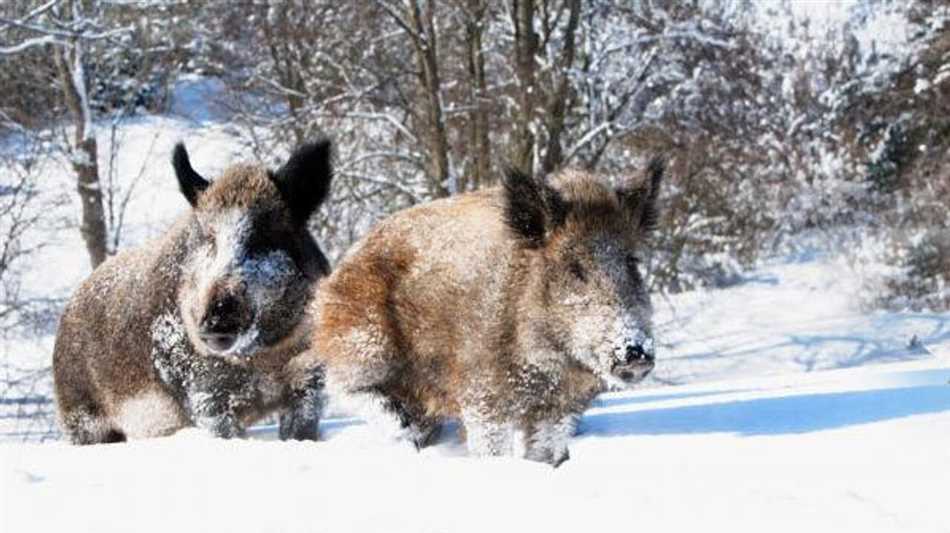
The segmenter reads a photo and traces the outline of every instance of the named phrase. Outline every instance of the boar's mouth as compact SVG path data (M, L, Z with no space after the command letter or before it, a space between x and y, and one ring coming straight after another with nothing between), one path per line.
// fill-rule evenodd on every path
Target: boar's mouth
M652 337L641 336L635 341L625 343L622 349L616 349L610 370L612 375L629 384L637 382L645 378L655 366L654 342Z
M255 352L259 335L256 326L236 333L207 333L203 332L198 335L204 345L212 354L242 357L251 357Z
M252 319L248 324L229 323L225 328L222 324L217 327L209 327L204 323L199 327L198 336L201 342L208 351L216 355L227 355L243 357L251 355L258 341L259 331Z
M226 355L241 355L246 351L257 336L254 326L256 318L254 313L244 297L227 294L215 298L209 306L198 324L198 336L200 340L209 351L215 354Z
M635 383L641 381L651 372L655 365L652 360L643 362L627 363L618 361L613 363L611 367L611 374L626 383Z

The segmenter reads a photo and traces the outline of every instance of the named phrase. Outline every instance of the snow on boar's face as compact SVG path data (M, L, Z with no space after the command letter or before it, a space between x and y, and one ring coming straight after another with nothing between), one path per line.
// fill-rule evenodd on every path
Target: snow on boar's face
M329 264L306 227L307 220L328 194L331 177L330 142L322 141L299 147L283 167L273 172L253 165L234 165L211 183L193 171L185 147L180 144L175 147L173 163L181 190L193 208L183 266L184 274L178 296L181 315L190 339L200 352L236 356L251 356L259 349L277 345L289 335L301 321L313 282L329 272Z
M522 300L523 309L533 318L529 320L531 332L543 349L566 354L610 384L623 385L640 381L653 369L655 357L651 302L639 270L639 254L643 241L657 221L656 200L664 166L662 160L655 159L642 182L614 188L591 174L567 170L548 183L510 171L505 178L505 216L508 224L529 254L528 290Z

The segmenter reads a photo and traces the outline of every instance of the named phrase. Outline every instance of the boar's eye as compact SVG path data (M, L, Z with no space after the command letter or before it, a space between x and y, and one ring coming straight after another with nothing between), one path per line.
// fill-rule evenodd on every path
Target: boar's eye
M572 275L580 281L585 282L587 278L586 272L580 262L575 259L571 259L568 265L568 268Z

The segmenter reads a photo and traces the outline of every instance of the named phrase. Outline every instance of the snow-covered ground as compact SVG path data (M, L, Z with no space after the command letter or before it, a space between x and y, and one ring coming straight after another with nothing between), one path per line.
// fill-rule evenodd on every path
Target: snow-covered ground
M861 309L862 280L842 258L821 252L774 259L746 275L744 283L727 289L684 293L665 300L654 296L661 339L666 345L655 375L658 382L670 384L681 384L701 381L808 372L891 362L927 359L940 352L950 355L950 313L868 312Z
M403 444L386 442L358 419L335 417L323 422L324 441L317 443L277 443L272 426L256 428L248 441L213 440L190 429L167 439L77 449L58 442L22 443L23 436L43 435L14 416L31 405L16 402L49 395L49 378L37 381L33 392L0 401L0 527L4 531L86 530L353 531L443 531L611 529L677 531L689 528L733 531L784 530L950 531L943 502L950 477L950 313L869 313L859 308L862 280L848 264L830 253L814 250L767 261L735 287L654 298L660 350L657 372L636 391L605 394L586 414L571 447L572 458L559 469L512 459L468 459L456 435L449 431L437 445L418 454ZM187 205L178 193L168 159L174 141L186 140L197 170L211 176L242 154L220 113L203 105L214 100L215 86L193 78L181 85L170 116L144 116L122 124L115 175L121 195L133 185L122 242L139 243L160 233ZM54 221L75 216L77 206L66 203L29 237L46 244L23 270L25 294L64 299L90 269L76 228L64 230ZM54 332L0 338L0 361L8 372L49 366ZM69 170L51 166L43 194L72 191ZM104 153L109 145L109 128L104 124L97 130Z
M324 426L327 440L317 443L278 442L267 427L247 441L213 440L190 430L165 439L91 447L73 447L59 443L2 446L3 531L383 531L387 532L486 531L947 531L946 492L950 469L950 374L943 359L771 378L736 380L604 395L585 416L571 447L572 459L559 468L511 459L465 458L454 434L419 454L405 444L384 442L368 427L353 419L330 419Z

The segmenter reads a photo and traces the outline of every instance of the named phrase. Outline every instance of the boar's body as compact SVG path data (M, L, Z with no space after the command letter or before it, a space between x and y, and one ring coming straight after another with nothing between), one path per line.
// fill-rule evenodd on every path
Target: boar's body
M328 392L352 399L388 420L419 447L431 441L443 419L457 416L462 423L470 452L481 455L513 454L558 465L568 457L566 447L580 414L612 378L590 358L576 336L623 335L604 329L627 315L649 335L649 310L642 307L642 293L632 299L618 295L614 284L606 291L600 281L618 281L603 272L590 307L576 306L568 299L589 292L570 275L575 260L566 258L579 243L586 262L601 264L614 258L597 255L637 240L639 230L621 204L621 196L604 186L587 184L594 178L585 174L565 174L553 188L527 177L509 176L506 186L439 200L401 212L380 223L347 254L336 271L323 283L315 304L314 356L325 366ZM584 203L606 201L607 220L591 220ZM573 330L570 322L585 321L601 333ZM652 366L652 345L647 368L637 366L640 379ZM579 317L571 310L579 308L596 310ZM519 196L519 186L526 186L527 199ZM611 234L614 230L630 232L627 237Z
M273 176L262 169L244 165L234 166L213 184L198 181L199 188L188 188L175 161L184 193L195 209L179 219L161 238L143 247L119 253L99 266L74 294L62 317L52 360L60 424L68 439L80 445L166 435L193 424L223 438L240 435L249 424L275 411L281 414L281 438L316 438L322 377L317 370L306 375L291 372L286 364L308 347L309 320L305 311L316 279L330 272L327 261L281 197ZM208 322L217 327L237 316L250 316L241 329L205 331ZM247 239L264 231L273 236L256 244ZM317 168L318 180L329 180L329 170ZM224 290L239 285L241 293ZM185 168L191 170L182 148ZM286 250L298 261L286 259ZM327 158L329 145L321 144ZM217 241L209 234L218 230ZM323 199L320 193L313 207Z
M82 285L73 297L62 318L54 356L57 397L64 429L74 440L81 443L161 436L192 424L192 417L198 414L201 407L189 404L190 394L200 390L209 395L227 395L232 413L247 424L281 403L283 393L277 371L305 345L300 337L284 349L270 350L248 359L209 357L197 352L189 341L178 309L177 289L180 285L182 265L186 257L186 221L182 220L155 246L124 252L106 261ZM222 432L232 431L238 426L222 419Z

